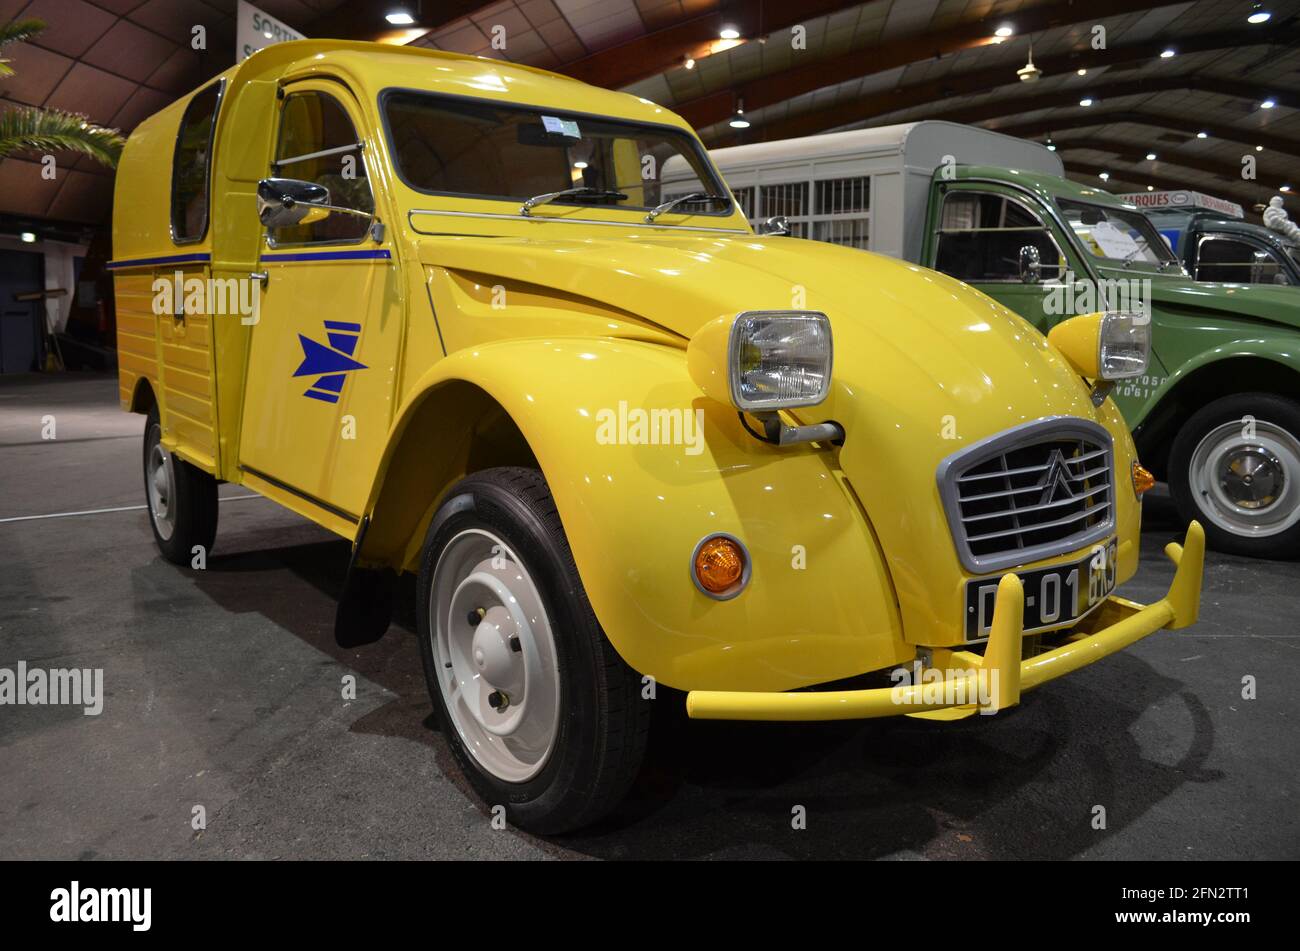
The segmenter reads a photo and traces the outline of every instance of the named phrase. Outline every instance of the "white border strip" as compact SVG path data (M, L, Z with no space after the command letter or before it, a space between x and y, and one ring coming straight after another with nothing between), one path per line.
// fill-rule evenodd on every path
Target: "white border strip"
M133 505L129 506L80 511L0 518L0 524L24 521L83 516L130 511L146 510L148 505ZM218 502L223 502L263 498L262 496L253 494L220 498Z

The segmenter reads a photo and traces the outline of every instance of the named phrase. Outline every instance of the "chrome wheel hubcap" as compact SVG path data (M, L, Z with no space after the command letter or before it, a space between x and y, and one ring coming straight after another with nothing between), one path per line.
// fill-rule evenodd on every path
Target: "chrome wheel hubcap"
M1200 507L1210 521L1232 534L1261 537L1281 533L1300 520L1300 488L1295 480L1300 471L1300 439L1281 426L1257 419L1250 428L1237 421L1220 425L1205 435L1192 454L1189 475L1192 489Z

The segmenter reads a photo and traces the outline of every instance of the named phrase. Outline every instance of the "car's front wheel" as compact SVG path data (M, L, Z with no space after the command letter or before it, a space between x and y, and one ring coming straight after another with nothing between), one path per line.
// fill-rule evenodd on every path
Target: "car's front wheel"
M420 646L430 694L457 762L489 807L503 806L510 823L537 833L560 833L588 825L620 802L639 769L647 739L650 703L641 699L640 679L612 649L590 607L545 479L537 470L497 468L472 475L454 486L433 518L424 542L417 593Z
M1171 493L1183 520L1197 519L1205 526L1209 545L1217 550L1254 557L1283 558L1300 554L1300 403L1288 398L1265 393L1247 393L1221 398L1191 415L1178 433L1171 448L1168 475Z

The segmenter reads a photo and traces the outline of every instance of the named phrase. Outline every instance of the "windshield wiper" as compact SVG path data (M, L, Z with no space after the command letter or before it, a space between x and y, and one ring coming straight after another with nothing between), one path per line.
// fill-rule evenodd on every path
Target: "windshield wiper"
M650 210L645 218L645 223L653 223L658 216L671 210L680 204L688 202L706 202L714 203L729 201L725 196L711 194L700 192L694 192L667 201Z
M626 200L628 196L618 191L582 186L533 196L524 202L520 209L520 215L529 216L532 208L564 197L577 197L599 199Z

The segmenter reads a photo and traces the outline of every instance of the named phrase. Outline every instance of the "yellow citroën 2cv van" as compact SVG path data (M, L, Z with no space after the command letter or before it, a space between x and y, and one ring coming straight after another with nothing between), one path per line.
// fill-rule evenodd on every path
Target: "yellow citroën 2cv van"
M417 574L419 640L428 688L458 762L484 800L530 831L561 832L595 821L626 794L644 754L652 698L684 694L691 718L816 721L907 714L949 720L1015 705L1022 692L1197 616L1204 546L1200 525L1166 550L1178 568L1166 597L1145 607L1111 593L1138 568L1141 495L1150 483L1108 389L1145 368L1151 340L1139 314L1077 316L1044 335L992 299L934 271L851 249L754 232L686 122L654 103L527 67L474 57L342 41L296 41L268 47L142 123L129 138L116 180L113 243L122 408L147 416L142 460L151 522L162 555L182 565L216 536L218 482L241 483L353 543L335 630L343 643L375 641L389 625L396 574ZM658 169L680 156L697 178L688 195L663 201Z

